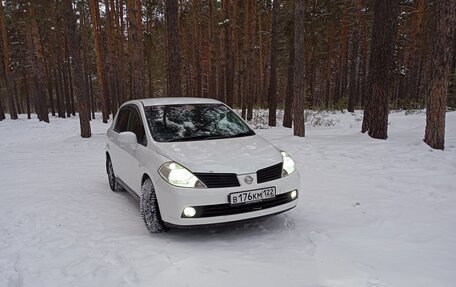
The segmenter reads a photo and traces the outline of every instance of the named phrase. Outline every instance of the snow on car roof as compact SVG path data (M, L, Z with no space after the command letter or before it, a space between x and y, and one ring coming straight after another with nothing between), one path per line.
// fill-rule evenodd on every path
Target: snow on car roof
M222 103L219 101L214 99L206 98L183 97L163 97L161 98L156 98L140 99L144 106L163 105L184 104L197 104L218 103Z

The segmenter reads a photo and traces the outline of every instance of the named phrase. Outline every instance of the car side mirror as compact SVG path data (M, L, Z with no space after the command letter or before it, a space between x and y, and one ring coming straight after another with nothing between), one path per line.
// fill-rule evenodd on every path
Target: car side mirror
M127 131L125 132L123 132L119 133L118 138L118 139L120 143L129 144L137 144L137 136L133 132Z

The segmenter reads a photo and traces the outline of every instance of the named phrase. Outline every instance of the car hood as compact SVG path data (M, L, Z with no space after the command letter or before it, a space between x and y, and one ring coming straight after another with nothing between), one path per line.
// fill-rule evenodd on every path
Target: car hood
M177 162L193 172L235 173L240 174L253 173L260 169L276 164L282 161L282 157L278 149L263 138L257 135L243 137L223 139L204 140L196 141L181 142L161 143L157 144L157 152L173 161Z

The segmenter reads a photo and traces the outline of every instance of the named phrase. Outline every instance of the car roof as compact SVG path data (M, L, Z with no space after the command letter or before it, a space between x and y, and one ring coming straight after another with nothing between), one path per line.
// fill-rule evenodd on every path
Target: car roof
M206 98L184 97L164 97L160 98L152 98L142 99L138 100L145 106L164 105L186 104L196 104L221 103L223 103L219 101L214 99Z

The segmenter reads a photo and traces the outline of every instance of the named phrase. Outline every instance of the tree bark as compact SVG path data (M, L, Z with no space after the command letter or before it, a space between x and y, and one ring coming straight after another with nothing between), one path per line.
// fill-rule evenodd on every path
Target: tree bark
M81 2L81 17L80 21L81 25L80 26L82 45L83 68L84 74L85 97L90 108L90 104L91 92L89 86L89 81L91 81L88 60L88 44L87 37L88 39L87 30L87 21L86 14L85 1L83 0ZM90 114L89 116L89 121L90 119Z
M447 98L450 75L451 62L453 57L454 49L453 44L455 40L456 14L456 2L453 0L441 0L436 3L437 4L435 29L433 29L432 40L433 45L430 62L433 69L433 73L431 73L426 91L427 96L426 119L426 124L424 140L431 148L444 150L445 132L445 118Z
M355 0L354 6L355 12L355 16L354 23L352 29L352 49L350 74L349 89L348 107L347 108L348 112L354 112L355 105L358 98L357 92L358 74L359 52L360 51L359 44L359 39L360 13L361 11L360 0Z
M132 98L137 99L144 98L145 91L144 90L144 53L143 36L142 27L141 8L141 4L140 0L127 0L127 10L128 20L130 32L129 34L131 38L130 40L131 54L130 52L131 60L130 59L131 66L131 70L132 80L131 84L132 90Z
M61 38L62 38L61 31L61 20L60 14L59 3L55 3L55 23L56 23L54 48L56 57L56 65L54 68L55 77L56 81L56 85L57 109L58 117L65 118L65 111L66 87L66 78L64 78L64 71L62 66L64 66L64 56L62 55L62 51L65 45L63 45Z
M271 33L270 67L269 80L268 104L269 108L269 126L276 126L276 120L277 98L277 65L278 43L278 32L277 32L279 21L278 16L279 18L280 0L273 0L272 18Z
M407 100L414 100L418 98L419 91L418 86L418 78L420 66L419 45L422 40L423 36L423 22L425 9L426 5L425 0L414 1L414 7L415 11L412 17L412 28L410 46L407 64L409 70L408 77L408 83L406 91L407 92L406 97Z
M118 96L117 84L116 71L116 44L115 19L114 20L115 15L114 0L105 0L106 22L107 51L106 56L106 80L107 84L106 87L111 100L110 104L111 110L113 114L117 111L119 103ZM139 49L142 46L138 45ZM137 70L134 68L133 72Z
M218 98L217 94L216 71L215 48L214 46L215 42L214 23L213 25L214 19L214 14L215 12L213 0L209 0L209 20L208 18L209 24L209 38L208 51L209 49L208 57L209 55L208 62L208 96L211 98Z
M337 71L336 84L333 102L336 105L340 99L346 95L347 71L348 47L348 6L349 0L343 0L344 3L342 11L341 29L339 39L339 47L340 51L338 60Z
M97 0L89 0L89 5L92 23L94 43L95 47L96 59L97 72L101 103L102 115L103 123L107 123L109 118L109 101L107 91L105 91L105 84L103 63L104 59L103 54L103 50L101 44L101 40L99 20L99 12L97 8L99 4Z
M227 21L224 27L225 53L225 62L226 60L225 67L226 72L225 75L226 85L225 89L226 93L226 103L230 106L232 106L234 101L234 63L232 43L232 29L237 29L233 25L232 20L235 16L231 16L230 10L231 6L230 0L223 0L224 10L224 21Z
M64 18L68 33L68 43L69 53L71 56L71 65L73 69L73 73L74 93L77 99L79 115L81 136L83 138L87 138L91 137L89 104L85 95L86 90L81 58L79 51L80 51L80 41L77 33L76 22L76 16L73 10L71 0L64 0L63 3Z
M5 115L2 103L2 100L0 96L0 121L4 120L6 118Z
M0 27L2 45L1 49L2 55L2 63L3 71L5 82L6 94L8 102L9 113L12 120L18 119L17 109L14 102L13 88L13 84L11 76L11 70L9 60L8 34L5 18L3 6L3 0L0 4L0 21L1 29ZM1 114L3 114L3 107L1 107L0 115L0 119L2 118Z
M301 137L305 136L304 107L306 86L305 81L305 55L304 42L305 21L304 17L305 13L305 0L295 0L294 13L294 47L295 51L294 58L294 81L293 85L294 103L294 135Z
M368 105L364 114L362 132L368 131L369 136L376 139L386 139L388 127L389 99L393 91L391 84L393 82L394 68L394 56L396 37L398 26L399 6L396 0L375 0L372 36L372 44L371 48L369 72L370 76L371 94Z
M331 0L329 4L330 13L329 14L330 19L329 20L328 31L327 52L325 80L325 108L328 110L331 97L331 81L332 77L333 57L334 34L334 21L333 17L334 9L333 7L335 2Z
M181 97L181 88L180 69L181 63L180 59L179 36L178 4L178 0L167 0L165 4L165 13L167 33L167 86L168 96L173 97Z
M253 116L253 106L255 102L256 97L255 91L256 73L257 69L255 68L257 64L255 54L256 40L256 33L257 35L256 26L257 2L254 0L249 0L250 9L248 14L249 18L249 26L250 24L249 33L248 62L248 90L247 113L246 120L252 120Z
M293 120L293 102L294 90L293 92L294 84L294 51L295 53L294 44L294 28L291 33L291 36L289 40L290 44L289 45L289 54L290 52L289 58L288 71L287 82L286 93L284 113L283 124L284 127L291 128Z
M117 37L118 37L117 41L118 47L117 46L118 54L118 98L119 104L124 103L127 99L125 93L125 81L126 83L125 76L124 53L125 39L124 35L125 27L124 17L123 0L116 0L117 2L116 4L118 12L117 15L117 21L116 19L118 29L117 30Z
M25 97L26 101L26 105L27 117L29 119L31 119L31 112L30 97L30 93L28 77L25 67L23 67L22 70L23 80Z
M35 99L36 112L37 112L39 120L49 123L48 106L47 98L45 89L47 80L46 79L46 75L44 59L44 53L40 35L37 22L35 10L32 4L29 4L28 11L29 36L30 44L30 59L32 63L33 79L35 95L34 99Z
M194 44L194 52L196 75L196 97L202 97L203 93L202 84L202 74L201 55L201 51L202 47L201 42L201 4L199 0L194 0L194 10L195 8L193 22Z

